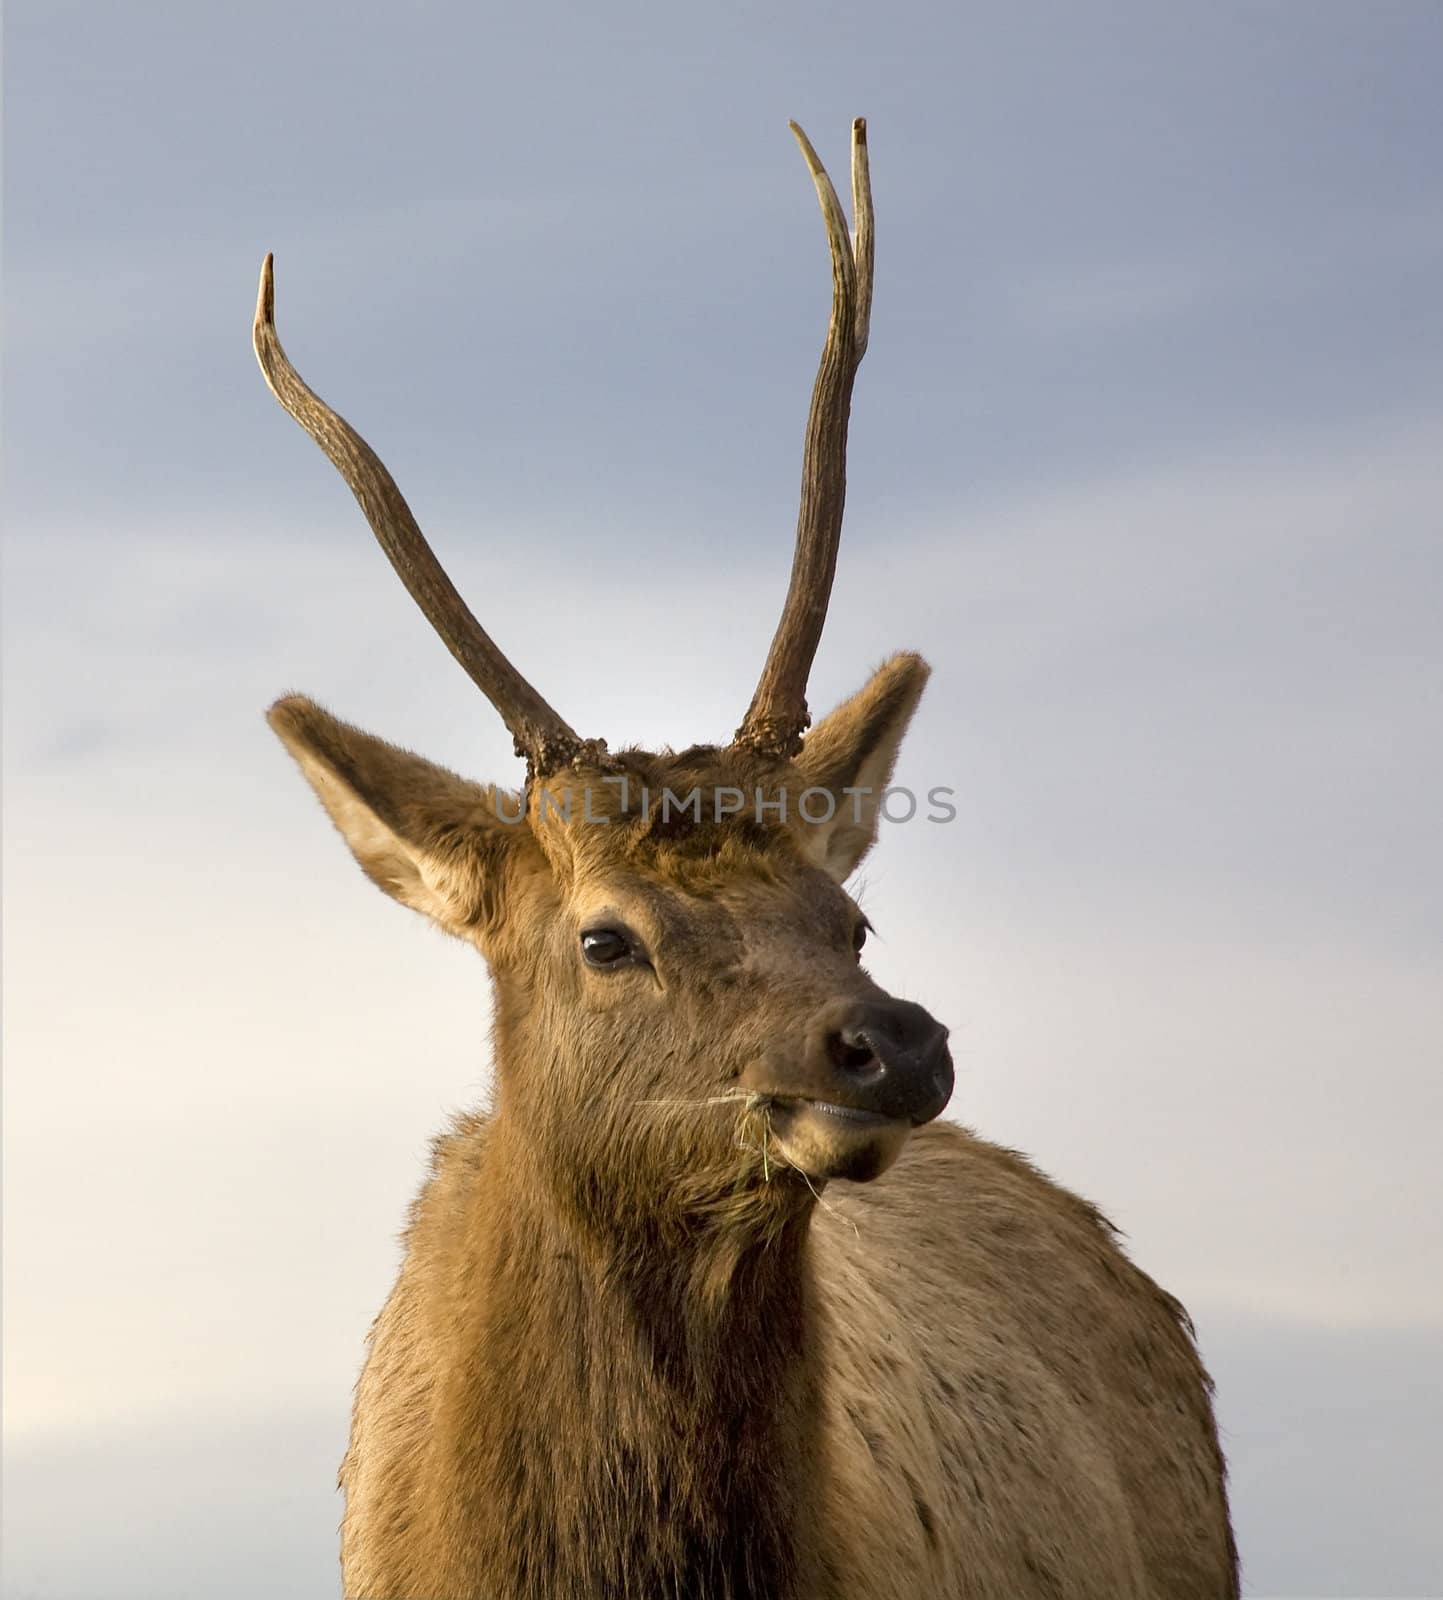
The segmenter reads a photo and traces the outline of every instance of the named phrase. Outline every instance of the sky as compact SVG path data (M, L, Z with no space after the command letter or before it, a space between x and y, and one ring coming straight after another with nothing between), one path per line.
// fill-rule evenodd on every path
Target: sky
M951 1025L959 1085L949 1115L1031 1156L1123 1226L1134 1258L1190 1305L1216 1384L1249 1595L1443 1596L1443 1387L1443 845L1443 123L1437 112L1443 12L1434 2L1149 4L638 6L10 0L5 17L5 1594L8 1600L296 1600L337 1593L335 1476L365 1330L387 1291L431 1132L488 1091L486 980L474 957L375 895L335 838L260 716L287 689L476 777L519 780L508 738L401 591L339 478L264 390L248 338L261 256L276 251L277 322L296 365L380 450L482 621L574 725L617 741L680 745L728 734L747 703L786 586L803 421L829 296L823 232L788 117L843 174L850 118L868 117L878 233L877 303L854 406L847 532L810 700L824 709L895 648L919 648L935 666L897 781L957 789L957 820L890 826L861 873L873 975Z

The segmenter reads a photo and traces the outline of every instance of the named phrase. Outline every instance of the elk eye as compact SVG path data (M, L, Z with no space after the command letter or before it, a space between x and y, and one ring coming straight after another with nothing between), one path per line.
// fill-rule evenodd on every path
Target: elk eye
M867 939L868 925L864 922L858 922L853 930L852 943L854 954L859 957Z
M581 940L584 959L591 966L601 968L613 966L626 959L631 953L631 944L625 935L615 929L603 928L582 932Z

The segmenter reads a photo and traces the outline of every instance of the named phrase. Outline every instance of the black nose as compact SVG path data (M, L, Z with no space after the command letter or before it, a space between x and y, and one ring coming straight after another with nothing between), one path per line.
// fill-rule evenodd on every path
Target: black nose
M955 1082L946 1029L922 1007L910 1002L890 1000L860 1004L829 1038L828 1047L833 1066L848 1085L850 1103L885 1116L919 1124L935 1118L947 1104Z

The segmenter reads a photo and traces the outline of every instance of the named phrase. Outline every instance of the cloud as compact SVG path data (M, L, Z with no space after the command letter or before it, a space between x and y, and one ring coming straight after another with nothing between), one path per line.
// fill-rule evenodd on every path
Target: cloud
M19 1600L254 1600L311 1600L339 1592L338 1527L342 1505L334 1480L345 1441L345 1413L259 1407L248 1417L193 1413L181 1418L148 1418L125 1427L101 1426L55 1433L6 1449L6 1592Z
M8 1580L54 1596L324 1593L334 1580L331 1479L363 1333L395 1270L396 1231L445 1111L486 1096L486 985L474 959L373 895L288 767L259 712L289 687L468 773L516 777L509 741L386 570L343 487L265 396L247 345L258 258L279 251L285 335L304 371L381 446L458 582L503 645L581 729L652 744L726 735L744 708L785 588L802 416L826 308L821 232L782 120L800 113L830 160L854 111L870 114L881 232L878 316L856 407L847 540L811 699L820 710L895 647L922 647L937 668L899 778L958 789L957 823L892 829L866 870L877 976L952 1022L961 1073L953 1114L1026 1149L1127 1227L1136 1255L1199 1314L1233 1443L1237 1508L1256 1588L1437 1588L1438 1532L1418 1511L1437 1430L1421 1348L1443 1322L1438 1070L1440 613L1436 17L1426 8L1332 8L1303 36L1285 12L1025 9L975 16L907 6L888 18L727 11L699 34L684 14L567 8L496 31L449 4L382 31L157 3L118 8L12 5L8 211L10 529L6 548ZM259 36L284 40L256 80Z
M1324 213L1290 230L1284 242L1262 217L1250 236L1222 241L1177 241L1173 252L1160 252L1143 237L1133 241L1137 254L1122 257L1098 253L1113 241L1097 241L1071 259L1046 258L1015 274L1000 297L1016 318L1018 334L1050 340L1101 337L1111 340L1156 339L1159 323L1181 323L1225 310L1234 314L1249 301L1271 306L1303 289L1315 295L1321 284L1360 284L1418 271L1420 264L1443 257L1443 224L1432 209L1380 209L1375 205L1359 205L1356 210Z
M1436 1357L1443 1321L1392 1330L1328 1330L1277 1321L1266 1323L1242 1320L1202 1328L1218 1390L1220 1418L1231 1467L1231 1492L1244 1567L1245 1593L1260 1596L1436 1596L1443 1592L1443 1544L1438 1531L1436 1455L1430 1442L1443 1426L1443 1402L1436 1379ZM1416 1425L1400 1430L1397 1418L1412 1417Z

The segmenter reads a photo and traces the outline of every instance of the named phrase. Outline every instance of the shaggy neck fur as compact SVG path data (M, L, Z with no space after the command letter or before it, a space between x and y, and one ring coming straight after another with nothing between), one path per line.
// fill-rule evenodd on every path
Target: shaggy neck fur
M820 1557L813 1544L820 1445L819 1336L806 1247L811 1205L799 1203L765 1231L732 1218L701 1222L685 1236L641 1218L630 1229L586 1228L540 1176L538 1161L502 1113L491 1127L475 1196L474 1254L460 1267L455 1285L456 1347L465 1351L442 1398L435 1481L444 1486L445 1503L435 1508L458 1594L481 1579L484 1593L519 1597L594 1594L684 1596L691 1600L780 1600L817 1592Z

